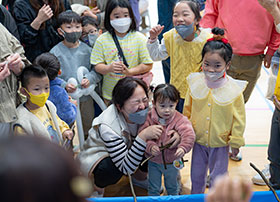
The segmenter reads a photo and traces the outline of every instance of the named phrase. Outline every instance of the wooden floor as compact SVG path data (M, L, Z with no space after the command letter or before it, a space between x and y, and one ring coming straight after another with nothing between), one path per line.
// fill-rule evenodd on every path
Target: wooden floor
M263 169L264 165L268 164L267 155L267 147L269 139L271 119L273 110L273 104L264 97L266 92L268 73L263 67L261 77L258 82L256 87L254 90L250 99L246 105L246 122L247 122L244 136L246 143L245 147L241 148L243 160L239 162L229 160L229 175L233 177L239 177L250 180L256 173L249 165L250 162L254 163L259 169ZM116 185L106 187L104 197L131 196L131 192L129 182L127 177L123 177ZM183 187L183 194L190 194L191 183L190 178L190 167L191 153L189 153L184 157L190 161L184 164L186 165L181 171ZM157 75L153 82L157 84L163 82L163 77L160 63L155 63L153 69L154 75ZM137 196L143 196L147 195L147 191L135 186L135 191ZM261 186L253 185L253 191L266 191L269 189L265 186Z
M265 98L267 87L268 72L264 67L261 72L261 76L246 106L246 129L244 134L246 143L245 147L241 148L243 160L239 162L229 161L229 175L235 177L239 177L250 180L256 173L249 165L250 162L254 163L259 169L263 169L268 162L267 157L267 146L269 141L271 120L274 107L272 103ZM117 185L110 186L105 189L105 196L111 197L124 196L131 196L130 186L127 177L123 177ZM185 163L185 167L181 170L182 182L184 186L183 194L189 194L191 185L190 176L190 166L191 154L189 153L184 157L190 161ZM157 84L165 82L164 80L160 62L155 62L153 68L154 78L153 83ZM152 25L156 25L157 23L156 1L149 1L150 5L149 9L151 17ZM141 196L147 195L147 192L141 188L135 187L136 195ZM269 189L265 186L261 186L253 185L253 191L265 191Z

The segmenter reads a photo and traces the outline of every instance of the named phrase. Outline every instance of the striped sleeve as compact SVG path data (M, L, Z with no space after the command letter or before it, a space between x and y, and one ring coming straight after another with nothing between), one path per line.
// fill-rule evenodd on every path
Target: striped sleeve
M104 142L110 156L112 160L115 165L121 172L125 174L125 175L134 173L135 171L138 167L142 160L145 150L146 146L146 142L137 136L133 142L131 147L129 149L127 146L124 141L124 139L115 133L112 129L105 125L100 125L99 130L101 137Z
M102 43L102 39L105 37L98 37L96 41L92 50L90 60L91 64L95 65L101 63L105 63L105 59L103 47Z

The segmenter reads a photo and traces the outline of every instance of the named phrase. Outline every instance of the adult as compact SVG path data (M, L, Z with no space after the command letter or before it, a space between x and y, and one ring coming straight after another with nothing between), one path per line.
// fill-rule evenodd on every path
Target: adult
M275 108L272 119L271 126L270 139L268 149L268 158L270 162L269 167L270 178L269 181L273 188L279 190L280 188L280 158L278 154L279 154L280 148L280 137L279 139L280 131L280 123L279 119L280 115L280 103L279 96L274 96L274 102ZM273 16L277 30L280 34L280 8L279 1L277 0L258 0L259 3ZM276 89L279 90L279 86L276 86ZM280 79L278 75L277 79L277 83L279 79ZM275 94L279 94L279 92Z
M48 1L40 0L17 0L14 4L13 14L17 25L20 37L20 40L24 47L26 53L26 57L32 62L36 57L42 53L47 52L55 45L62 40L62 39L57 32L57 18L60 13L66 10L71 10L70 3L69 5L68 0L46 0Z
M162 126L156 125L148 127L139 133L137 132L139 125L144 123L148 110L148 90L146 84L141 80L130 77L126 77L120 80L119 80L113 90L112 99L112 104L98 117L94 119L91 130L89 132L89 136L85 143L81 152L78 157L80 159L82 170L89 176L93 178L95 190L100 194L102 194L102 189L109 185L117 183L123 175L133 174L136 170L143 159L143 157L146 147L146 141L152 139L158 139L162 131ZM140 167L134 175L136 180L145 180L147 171L144 166ZM171 143L175 140L172 146L177 145L179 138L177 132L173 131L175 135L170 140Z
M11 130L11 124L17 120L16 105L20 103L16 101L20 100L19 99L19 95L17 94L18 86L17 76L20 74L25 65L29 63L24 55L24 51L18 40L0 23L0 41L1 45L0 50L0 137L4 137L4 134L9 134Z
M86 202L85 196L88 196L91 185L86 178L80 175L78 163L73 160L70 152L68 152L58 145L47 140L46 139L32 136L18 136L0 141L0 146L1 150L0 155L0 162L1 166L0 173L0 187L1 201L10 202L64 202Z
M258 2L257 0L248 0L244 1L234 0L225 0L221 1L217 0L207 0L205 8L205 13L200 23L200 26L206 28L220 27L225 29L225 34L233 49L233 54L231 66L227 72L229 75L236 79L245 80L249 82L243 94L245 103L247 102L260 75L261 66L264 58L264 65L266 68L270 68L271 59L274 53L280 45L280 36L276 31L273 18ZM264 57L264 52L267 47L267 50Z
M9 32L13 35L19 40L19 35L15 21L10 12L2 5L0 5L0 23L1 23L7 28Z

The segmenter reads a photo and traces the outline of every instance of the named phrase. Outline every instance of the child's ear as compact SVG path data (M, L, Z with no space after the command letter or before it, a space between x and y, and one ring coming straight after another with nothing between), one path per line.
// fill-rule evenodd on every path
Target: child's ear
M26 88L21 87L20 89L20 93L26 96L29 96L25 89Z
M63 37L64 37L64 35L61 28L59 28L61 27L57 28L57 31L59 34L60 35Z
M229 69L231 65L231 61L230 60L226 66L226 70L230 70Z

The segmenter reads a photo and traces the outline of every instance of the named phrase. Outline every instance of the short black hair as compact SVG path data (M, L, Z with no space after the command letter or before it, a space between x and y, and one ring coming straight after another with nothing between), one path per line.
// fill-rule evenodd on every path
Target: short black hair
M63 24L71 24L72 22L77 23L81 23L81 17L75 12L71 10L66 10L68 11L65 11L59 14L57 21L58 28L59 27Z
M202 61L204 57L204 55L208 52L216 52L223 58L227 65L230 61L231 61L233 52L231 45L229 43L225 43L221 40L213 40L211 41L207 41L202 50ZM212 33L215 35L225 36L224 35L224 30L220 28L216 27L212 29Z
M121 108L123 107L125 102L132 96L137 86L141 86L145 92L145 93L148 98L148 88L146 84L143 80L136 78L130 77L126 77L124 78L119 80L115 86L112 92L112 103Z
M54 80L58 75L58 73L60 69L60 63L57 57L51 53L47 52L36 57L35 61L34 59L34 64L39 65L45 69L50 80Z
M114 34L114 29L111 24L110 21L110 17L111 13L115 8L119 7L123 8L127 8L129 12L130 17L132 21L131 25L128 31L136 31L136 23L132 9L129 2L126 0L109 0L106 5L105 11L105 15L104 26L107 31L111 34Z
M163 101L167 99L173 102L175 102L179 101L180 97L180 93L179 92L176 88L176 87L171 84L159 84L155 89L153 93L153 98L154 102L159 101Z
M40 66L38 65L33 65L35 64L27 66L26 66L23 70L20 76L20 79L22 87L27 88L27 87L29 83L30 78L41 78L46 77L48 76L46 71Z
M82 21L81 20L82 24L82 28L83 27L89 24L97 28L98 30L98 24L95 18L94 18L90 16L83 16L81 17Z

